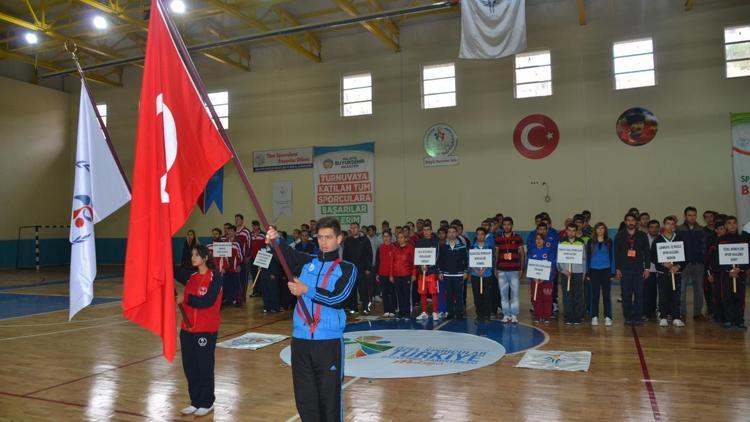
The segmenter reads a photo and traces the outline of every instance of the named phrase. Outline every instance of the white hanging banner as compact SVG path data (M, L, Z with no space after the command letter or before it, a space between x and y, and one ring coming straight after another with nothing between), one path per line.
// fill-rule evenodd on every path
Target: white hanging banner
M277 181L272 184L273 194L273 220L276 221L279 216L283 215L288 217L292 217L293 209L293 201L292 188L293 186L291 181Z

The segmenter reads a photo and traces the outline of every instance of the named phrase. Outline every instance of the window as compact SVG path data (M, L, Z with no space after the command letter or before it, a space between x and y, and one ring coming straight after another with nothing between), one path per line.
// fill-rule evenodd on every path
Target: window
M615 85L615 89L619 90L656 85L655 76L655 70L653 48L653 41L650 37L646 39L634 40L614 43L613 48Z
M369 72L362 74L351 75L342 77L342 98L341 102L342 106L341 112L342 116L346 117L372 114L372 76Z
M523 98L544 96L548 96L552 95L551 57L549 50L517 54L515 57L515 98Z
M423 92L422 105L424 109L451 107L456 106L455 63L453 63L423 66L422 89Z
M726 70L726 78L732 78L737 77L750 76L750 26L735 27L725 28L724 32L725 44Z
M222 91L220 92L208 93L209 99L215 110L224 129L229 129L228 119L229 111L228 91Z
M103 103L101 104L97 104L96 107L99 114L100 115L105 127L107 126L107 104Z

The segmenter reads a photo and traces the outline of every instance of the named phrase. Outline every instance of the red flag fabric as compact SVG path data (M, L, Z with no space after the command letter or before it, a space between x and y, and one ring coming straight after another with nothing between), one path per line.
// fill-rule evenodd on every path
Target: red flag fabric
M175 36L169 31L160 2L153 1L151 10L138 121L130 219L129 223L122 308L126 318L146 328L162 338L164 356L169 362L173 360L176 348L176 329L171 238L184 224L210 177L231 158L231 154L204 106L199 93L177 49Z

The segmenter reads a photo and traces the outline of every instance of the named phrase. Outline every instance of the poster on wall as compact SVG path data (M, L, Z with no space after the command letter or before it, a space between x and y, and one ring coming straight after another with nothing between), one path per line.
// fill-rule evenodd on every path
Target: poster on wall
M292 217L293 212L292 191L292 181L274 181L272 187L273 193L272 197L273 201L273 220L275 221L282 215L289 217Z
M329 216L337 217L343 226L356 222L362 225L374 225L374 142L353 145L330 147L313 147L314 201L315 219Z
M433 167L453 165L457 165L459 162L458 158L455 154L458 142L458 138L454 129L450 126L444 123L437 123L428 128L423 137L423 145L427 156L423 160L424 167Z
M257 151L253 151L253 171L256 172L311 168L313 167L312 160L312 147L302 147L304 148L284 149L279 150Z
M641 146L646 144L653 140L658 130L658 122L656 117L650 110L640 107L635 107L627 110L620 115L616 123L616 131L620 140L627 145L634 146Z
M524 117L516 126L513 135L513 142L516 149L522 156L531 159L540 159L548 156L555 150L559 142L560 133L556 123L548 116L540 114L534 114Z
M750 113L731 113L730 117L732 142L732 150L734 177L734 183L738 223L744 225L750 221Z

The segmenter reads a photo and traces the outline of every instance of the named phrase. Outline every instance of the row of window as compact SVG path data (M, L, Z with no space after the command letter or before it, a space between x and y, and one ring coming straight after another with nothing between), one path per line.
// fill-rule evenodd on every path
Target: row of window
M616 90L636 88L656 85L656 79L653 42L652 38L647 38L613 43L614 86ZM542 50L515 55L515 98L526 98L552 95L552 77L551 54L549 50ZM456 75L454 62L424 66L422 70L422 108L430 109L456 106ZM373 86L371 72L343 76L341 86L341 115L345 117L372 114ZM750 26L726 27L724 32L725 44L726 78L750 76ZM224 127L228 129L229 101L227 91L208 93L211 102ZM107 113L106 103L97 106L105 124Z

